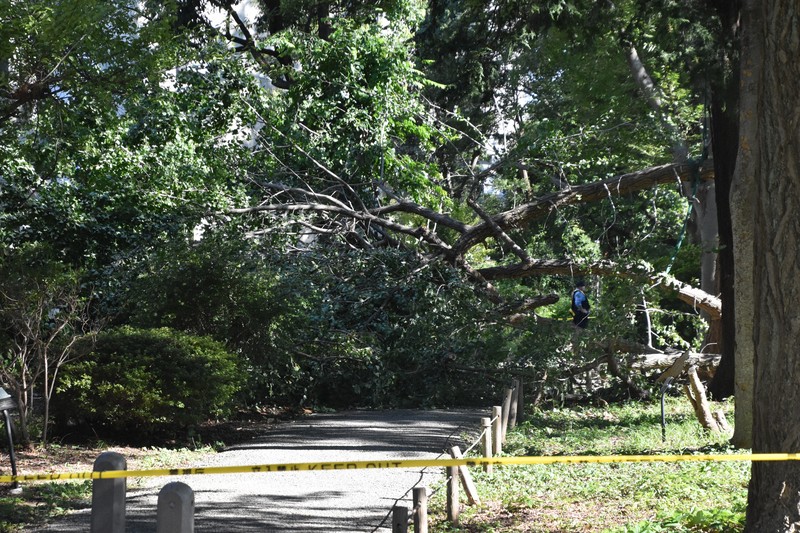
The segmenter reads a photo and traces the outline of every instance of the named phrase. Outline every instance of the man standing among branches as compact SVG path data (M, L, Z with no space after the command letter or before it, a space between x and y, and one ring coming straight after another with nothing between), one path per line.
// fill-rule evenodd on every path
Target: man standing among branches
M587 297L585 293L585 283L582 279L576 283L576 287L571 294L571 308L573 316L573 323L576 327L585 329L588 325L589 319L590 305Z

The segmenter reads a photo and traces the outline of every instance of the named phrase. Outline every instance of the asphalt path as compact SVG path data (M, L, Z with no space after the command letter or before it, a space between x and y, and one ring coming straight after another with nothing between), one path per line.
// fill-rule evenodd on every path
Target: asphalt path
M443 468L425 468L407 469L392 468L233 474L199 475L163 478L144 478L145 487L128 491L126 506L126 533L154 533L158 491L169 481L180 481L190 486L195 494L195 531L200 533L251 532L391 532L391 510L396 504L411 507L412 488L420 486L430 487L443 478ZM431 459L444 456L451 446L460 445L463 451L479 433L480 417L490 415L477 410L449 409L445 410L407 410L353 411L309 415L292 422L278 424L262 436L214 455L204 464L192 465L197 467L359 461L380 461L390 459ZM69 533L89 530L90 510L82 509L49 526L45 531Z

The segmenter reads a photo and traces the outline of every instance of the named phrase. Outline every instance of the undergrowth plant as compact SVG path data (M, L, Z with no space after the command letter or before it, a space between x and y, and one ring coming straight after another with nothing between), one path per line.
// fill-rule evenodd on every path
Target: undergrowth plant
M477 506L463 506L459 526L447 525L442 518L444 491L438 491L430 501L437 531L468 532L553 532L572 531L621 533L658 532L735 532L743 529L749 464L744 462L716 462L677 461L673 462L640 462L495 466L491 475L474 468L472 473L482 504ZM683 398L667 398L665 412L665 430L662 438L660 403L626 403L601 407L584 406L528 412L526 422L508 431L503 456L622 455L679 455L736 453L727 443L728 435L711 434L701 428L688 402ZM732 418L732 403L714 405Z
M63 515L71 510L89 506L92 492L92 482L88 480L63 483L59 482L49 482L33 484L26 488L22 494L6 494L0 495L0 533L10 533L21 531L23 527L31 524L40 523L52 517Z

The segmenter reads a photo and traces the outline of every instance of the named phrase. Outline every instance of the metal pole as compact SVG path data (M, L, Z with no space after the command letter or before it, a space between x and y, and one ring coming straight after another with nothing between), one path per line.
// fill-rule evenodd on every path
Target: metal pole
M661 388L661 398L660 402L661 406L661 415L662 437L662 443L666 441L666 430L665 407L665 399L664 401L666 391L670 388L673 378L669 376L665 381Z
M9 445L9 451L12 475L17 476L16 460L13 439L12 422L8 410L4 409L3 412ZM12 493L20 492L19 482L14 482L12 486Z

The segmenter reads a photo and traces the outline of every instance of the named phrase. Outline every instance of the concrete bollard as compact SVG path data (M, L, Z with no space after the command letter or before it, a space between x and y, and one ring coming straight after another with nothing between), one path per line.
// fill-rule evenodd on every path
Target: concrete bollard
M193 490L183 482L170 482L161 489L158 496L157 511L157 533L194 533L194 507L195 503Z
M394 506L392 513L392 533L407 533L408 529L409 511L408 507L402 506Z
M126 478L99 479L94 479L92 485L92 501L91 524L90 529L91 533L125 533L125 518ZM93 471L98 472L127 470L126 460L121 454L114 452L102 452L94 462Z

